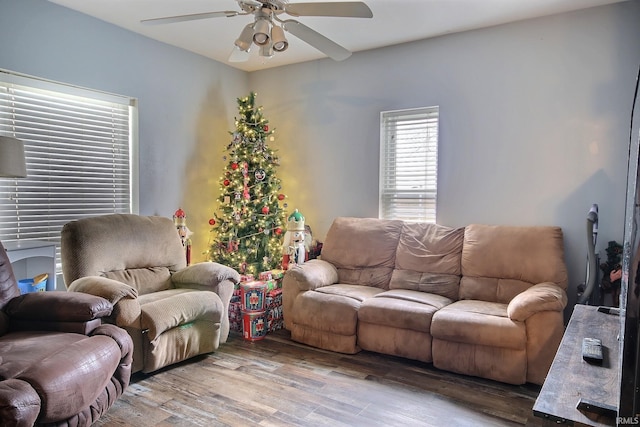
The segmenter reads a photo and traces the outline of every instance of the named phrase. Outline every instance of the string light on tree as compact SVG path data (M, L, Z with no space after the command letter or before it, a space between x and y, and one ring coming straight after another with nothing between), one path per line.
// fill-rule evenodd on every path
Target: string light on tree
M274 150L269 147L267 141L272 141L275 131L270 129L268 122L263 116L261 107L255 107L256 94L252 91L248 96L237 99L239 116L235 120L235 131L230 132L232 138L226 149L224 174L220 177L220 196L218 200L218 210L209 221L215 236L209 252L211 260L233 267L241 272L254 274L280 267L282 231L286 222L286 197L281 191L281 181L276 175L279 160Z

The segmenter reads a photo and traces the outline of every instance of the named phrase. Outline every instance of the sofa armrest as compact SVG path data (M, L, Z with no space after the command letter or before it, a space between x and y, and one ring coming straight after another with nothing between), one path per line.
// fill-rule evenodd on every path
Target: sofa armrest
M104 298L87 294L57 291L42 293L30 293L11 299L4 310L10 319L10 326L12 330L54 330L58 331L82 333L86 334L101 324L101 318L109 316L113 308L112 304Z
M113 279L97 276L87 276L76 280L69 285L68 289L72 292L84 293L99 296L109 301L114 307L111 317L118 326L129 326L139 320L140 312L140 306L137 299L138 293L136 289L131 286Z
M336 267L326 261L315 259L294 267L286 272L284 280L291 283L294 282L300 291L313 290L325 286L334 284L338 282L338 273Z
M511 320L520 321L524 321L534 314L539 312L548 311L562 311L565 307L567 303L567 296L565 291L558 286L550 282L545 282L533 286L513 298L508 305L507 310L507 314Z
M337 270L333 265L326 261L318 259L314 259L300 265L296 265L285 273L283 281L282 293L283 303L282 307L285 326L287 330L291 331L293 327L293 321L292 321L295 302L298 295L305 292L334 284L338 282L338 274Z

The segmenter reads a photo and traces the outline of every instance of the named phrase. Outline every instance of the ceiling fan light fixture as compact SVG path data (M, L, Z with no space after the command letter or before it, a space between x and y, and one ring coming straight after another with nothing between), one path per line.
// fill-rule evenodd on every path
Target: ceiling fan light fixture
M251 46L253 39L254 30L253 29L253 24L247 24L243 29L240 35L236 40L234 44L238 48L243 51L248 52Z
M270 25L266 19L257 19L254 25L253 42L260 46L263 46L268 44L270 40Z
M274 53L273 45L269 43L260 47L260 56L262 57L269 58L273 57Z
M278 52L282 52L286 50L289 44L285 36L283 28L273 24L271 31L271 37L273 49Z

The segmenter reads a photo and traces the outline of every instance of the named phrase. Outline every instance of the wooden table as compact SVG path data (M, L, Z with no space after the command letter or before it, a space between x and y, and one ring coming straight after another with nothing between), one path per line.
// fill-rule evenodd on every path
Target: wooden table
M534 415L545 418L559 424L586 426L610 426L616 424L616 415L600 415L590 410L581 410L576 407L581 399L612 408L617 408L619 396L619 348L618 335L620 327L620 317L616 315L598 312L597 307L576 305L548 375L533 408ZM601 366L590 364L582 360L581 346L584 337L601 339L603 347L603 362Z

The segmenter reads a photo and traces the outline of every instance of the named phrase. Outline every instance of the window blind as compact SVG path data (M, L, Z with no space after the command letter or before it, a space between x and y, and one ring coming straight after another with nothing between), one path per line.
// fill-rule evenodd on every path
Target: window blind
M79 88L0 71L0 134L17 138L24 142L28 178L14 179L0 179L0 241L41 240L57 243L57 267L60 272L60 232L63 225L71 220L108 213L130 213L132 208L131 161L133 99Z
M438 128L439 106L406 110L381 112L380 198L380 218L397 219L408 221L436 222Z

